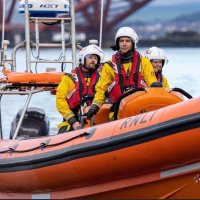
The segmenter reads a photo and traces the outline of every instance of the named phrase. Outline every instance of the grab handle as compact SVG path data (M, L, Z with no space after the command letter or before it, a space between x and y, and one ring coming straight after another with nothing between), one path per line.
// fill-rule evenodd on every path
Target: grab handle
M182 89L180 88L172 88L171 91L179 92L180 93L185 96L189 99L193 98L191 95Z
M87 116L81 116L81 120L80 125L81 123L81 128L84 128L85 121L87 120ZM94 126L95 125L94 121L94 117L93 115L90 119L90 126Z

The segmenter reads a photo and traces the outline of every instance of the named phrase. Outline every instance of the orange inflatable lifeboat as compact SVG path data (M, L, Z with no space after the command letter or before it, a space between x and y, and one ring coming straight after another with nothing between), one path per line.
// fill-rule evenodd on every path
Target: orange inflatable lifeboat
M200 133L200 97L183 100L184 93L177 90L172 91L168 91L162 88L151 88L146 91L134 91L120 100L118 106L117 118L123 118L114 121L97 125L80 130L53 136L46 136L31 138L17 138L13 140L0 140L0 198L9 199L27 199L34 198L39 199L43 198L50 199L66 198L95 199L122 199L149 198L153 199L162 198L188 198L192 199L196 198L200 198L200 192L199 188L200 180ZM139 104L139 100L143 95L144 101ZM109 111L109 104L102 113Z
M78 130L56 135L49 135L49 120L43 109L36 107L29 107L29 103L33 94L48 91L54 92L64 72L36 73L10 72L5 70L9 68L14 71L18 71L17 63L22 63L21 59L17 61L17 57L27 59L24 71L33 72L31 64L35 63L36 71L38 64L47 62L46 67L50 64L61 63L61 71L67 70L68 62L74 69L76 65L76 51L83 48L75 40L74 0L69 0L69 15L51 19L42 17L38 19L30 18L28 1L25 1L25 40L15 46L12 52L12 60L7 60L7 49L9 42L5 40L2 41L1 60L4 75L0 80L0 104L2 95L27 95L23 108L18 112L11 125L10 139L5 139L2 130L7 123L1 123L2 114L7 114L9 104L4 111L0 108L0 199L92 199L96 200L109 199L164 199L168 198L177 199L200 199L200 97L193 98L183 90L176 88L168 90L161 88L149 88L145 89L139 88L128 91L119 99L114 108L114 121L109 121L110 103L104 104L94 119L95 125ZM59 24L61 32L61 44L40 43L39 23ZM41 59L40 48L44 47L48 49L61 46L61 53L58 59L48 60ZM35 22L35 37L36 43L30 42L30 27L27 22ZM18 48L26 48L25 55L16 56ZM65 37L65 29L70 34L69 41ZM30 54L35 46L36 56ZM67 58L68 50L72 57ZM53 54L46 54L49 58Z

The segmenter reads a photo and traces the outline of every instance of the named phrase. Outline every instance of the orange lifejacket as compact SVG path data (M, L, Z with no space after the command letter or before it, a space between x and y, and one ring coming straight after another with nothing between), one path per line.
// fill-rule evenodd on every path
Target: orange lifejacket
M87 96L94 97L95 90L95 86L99 78L99 73L96 71L92 72L90 80L90 83L88 87L87 84L85 80L83 72L80 66L71 72L75 74L75 78L74 80L75 84L75 88L74 89L67 97L67 101L70 108L71 109L76 109L80 107L81 101L83 97Z
M142 83L142 78L140 70L141 61L141 57L139 53L136 51L134 51L133 56L131 71L128 77L122 63L120 61L120 54L119 52L112 56L112 62L108 63L109 64L112 66L115 72L115 81L109 86L108 90L108 94L111 99L113 103L116 103L120 96L127 90L131 88L145 87Z

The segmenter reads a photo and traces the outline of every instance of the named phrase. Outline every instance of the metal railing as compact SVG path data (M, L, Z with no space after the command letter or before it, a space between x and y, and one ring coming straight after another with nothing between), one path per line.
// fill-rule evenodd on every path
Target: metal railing
M72 64L72 68L76 68L76 52L77 48L79 49L83 48L80 45L76 44L75 33L75 19L74 2L73 0L69 0L69 4L70 10L69 14L65 17L57 17L53 18L43 17L30 17L29 12L28 4L28 0L25 0L25 40L19 44L18 44L13 48L12 55L12 60L9 60L9 62L11 66L11 70L13 71L17 71L17 58L16 54L19 49L24 48L26 49L26 67L25 71L28 72L32 72L31 65L33 63L62 63L64 66L67 62ZM60 24L61 30L60 29L61 35L61 42L60 44L52 43L40 43L40 36L39 23L52 24L52 23L59 24ZM61 58L59 61L49 60L48 61L40 59L40 48L61 48ZM7 41L2 41L1 60L1 65L4 69L6 68L5 63L8 61L6 55L8 43ZM35 23L35 43L30 40L30 23ZM66 45L65 36L65 31L66 26L69 26L70 34L71 37L69 42ZM67 60L66 57L66 49L69 48L72 50L72 56L71 60ZM31 48L35 48L36 50L36 59L31 59L31 53L30 55Z

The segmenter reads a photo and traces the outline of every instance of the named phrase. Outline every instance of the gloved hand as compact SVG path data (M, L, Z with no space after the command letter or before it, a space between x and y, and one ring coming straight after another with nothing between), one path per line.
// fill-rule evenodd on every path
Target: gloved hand
M90 106L90 107L89 111L83 114L83 116L84 116L88 117L86 118L89 119L98 112L99 108L97 105L93 104Z
M68 121L68 122L74 130L77 130L81 128L81 126L79 122L77 120L75 116L73 116L69 118Z
M114 119L114 112L110 112L109 114L109 118L112 122Z
M86 119L89 119L95 114L94 111L95 110L89 109L90 110L82 115L88 118Z

